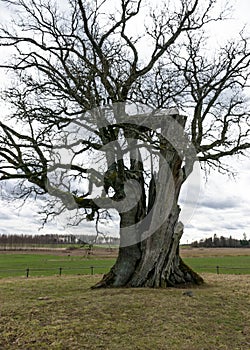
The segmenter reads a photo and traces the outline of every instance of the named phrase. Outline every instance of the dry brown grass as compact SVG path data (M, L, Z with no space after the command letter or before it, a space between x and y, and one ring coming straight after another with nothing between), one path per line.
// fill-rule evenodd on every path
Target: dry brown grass
M13 350L45 349L79 350L84 349L123 350L215 350L219 349L228 350L250 350L250 302L249 298L250 282L250 276L217 275L207 274L203 276L207 282L205 286L193 289L194 297L183 296L183 289L121 289L91 290L89 289L101 276L72 276L23 279L10 279L0 280L0 349Z
M187 247L189 248L181 248L180 251L180 255L185 258L186 257L206 257L221 256L219 257L228 256L249 256L250 254L250 248L191 248Z
M186 248L180 247L180 253L182 257L195 257L218 256L241 256L245 255L250 256L250 248L198 248L184 247ZM50 248L52 249L17 250L5 250L7 251L2 250L1 254L46 254L50 253L54 255L64 256L69 254L72 256L86 256L86 249L77 249L69 250L64 248L60 248L56 249ZM106 258L116 258L118 254L118 248L105 248L100 246L93 249L92 253L90 255L91 257Z

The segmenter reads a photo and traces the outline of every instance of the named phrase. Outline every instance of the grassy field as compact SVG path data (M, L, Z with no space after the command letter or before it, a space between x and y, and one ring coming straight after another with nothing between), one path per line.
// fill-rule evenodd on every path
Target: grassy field
M114 264L115 259L97 259L93 257L86 258L85 256L79 256L48 254L15 254L0 254L0 277L17 276L25 276L26 274L27 268L29 268L29 276L44 276L59 275L61 267L61 274L92 274L90 273L98 274L106 272ZM93 271L91 267L94 267Z
M238 248L189 248L187 249L181 249L181 255L186 263L192 267L195 271L199 272L209 272L214 273L217 271L216 267L219 266L219 273L226 274L250 274L250 249Z
M210 272L215 273L217 270L217 265L219 268L218 272L224 274L250 274L250 256L226 256L220 257L194 257L184 258L184 261L190 266L197 272Z
M250 300L249 296L250 282L249 276L204 274L206 285L193 290L194 297L183 296L183 289L121 289L91 290L90 286L99 280L101 276L73 276L51 277L13 278L0 280L0 349L7 350L33 350L37 349L48 350L122 350L167 350L250 350Z
M27 268L29 268L29 276L44 276L59 275L61 269L61 274L91 274L106 273L115 262L117 251L111 251L104 249L96 249L91 256L86 256L85 252L81 250L74 251L55 251L50 253L42 252L24 252L20 253L12 252L5 252L0 254L0 278L7 277L25 276ZM185 262L198 272L207 272L214 273L217 271L216 267L219 266L219 273L224 274L250 274L250 249L186 249L180 252Z

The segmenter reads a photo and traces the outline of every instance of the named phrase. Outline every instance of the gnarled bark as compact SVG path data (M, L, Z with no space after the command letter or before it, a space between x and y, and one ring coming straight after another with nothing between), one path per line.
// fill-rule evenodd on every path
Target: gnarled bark
M185 264L179 255L179 241L183 232L183 226L181 222L178 222L179 211L179 207L175 206L166 222L151 236L141 243L132 246L124 247L120 247L117 261L108 274L104 275L103 279L94 287L172 287L195 284L198 285L203 283L203 279L189 267Z
M149 189L148 208L147 214L143 211L145 205L143 202L143 196L136 206L128 212L121 215L121 244L117 261L110 271L96 287L160 287L177 286L189 284L203 284L203 279L184 263L179 254L179 243L184 229L183 225L179 220L180 208L178 205L178 199L181 187L185 180L185 173L182 167L182 161L181 156L169 141L163 137L159 172L152 179ZM146 216L148 220L148 227L144 224L145 232L140 231L140 225L138 232L133 233L137 236L139 243L129 246L123 244L126 239L124 236L123 228L136 224ZM179 123L185 125L185 118L178 116ZM143 183L141 183L141 188L144 189ZM154 187L157 182L157 188Z

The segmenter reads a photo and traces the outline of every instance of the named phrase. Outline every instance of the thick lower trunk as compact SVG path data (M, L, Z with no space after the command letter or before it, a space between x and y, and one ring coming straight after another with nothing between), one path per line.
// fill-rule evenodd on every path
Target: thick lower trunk
M183 227L182 223L178 222L179 212L178 205L172 211L167 221L150 237L143 243L143 252L141 260L128 284L132 287L164 287L191 284L200 284L203 282L202 278L189 268L183 261L179 255L179 242L183 232Z
M103 280L98 283L95 287L174 287L186 285L198 285L203 283L203 279L189 267L185 264L179 255L179 241L183 232L183 225L178 221L179 213L179 208L177 204L171 212L167 221L152 235L144 241L133 246L123 247L119 248L119 253L117 261L109 273L103 277Z

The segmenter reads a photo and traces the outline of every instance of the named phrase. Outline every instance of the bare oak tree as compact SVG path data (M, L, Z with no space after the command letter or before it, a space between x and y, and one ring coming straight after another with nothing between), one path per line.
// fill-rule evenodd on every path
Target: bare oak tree
M13 72L16 80L4 93L3 97L11 106L11 114L7 120L1 117L0 126L0 181L14 180L19 182L19 195L23 197L34 195L54 198L48 205L47 216L67 210L80 220L99 220L102 214L109 220L109 209L116 209L120 217L120 245L118 259L110 271L97 286L166 287L189 283L203 283L202 278L189 268L179 256L179 242L184 228L179 220L180 208L178 204L181 187L192 172L196 160L227 172L222 160L226 157L244 153L249 147L249 109L244 92L248 86L250 53L247 38L241 33L237 41L229 42L220 49L206 51L205 28L211 23L223 20L228 12L214 15L216 0L180 0L171 5L164 1L153 8L143 0L121 0L117 3L108 0L88 2L83 0L68 0L58 5L55 1L35 0L0 0L5 4L16 10L15 21L11 29L2 26L0 34L0 45L12 48L17 53L0 67Z

